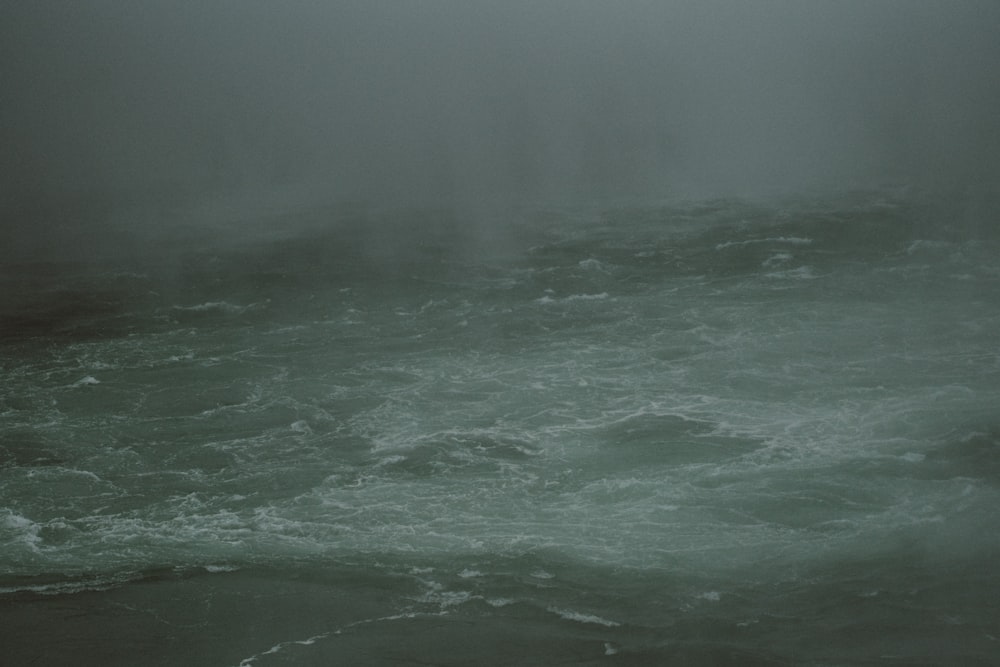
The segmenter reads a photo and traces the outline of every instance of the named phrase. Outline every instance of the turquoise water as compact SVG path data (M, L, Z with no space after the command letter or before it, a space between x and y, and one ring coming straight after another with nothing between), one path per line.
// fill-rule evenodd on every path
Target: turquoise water
M489 219L435 211L319 210L163 235L129 253L4 265L0 365L0 636L10 664L76 665L581 664L994 664L1000 657L998 482L1000 478L1000 237L957 203L893 191L793 199L662 202L539 209Z

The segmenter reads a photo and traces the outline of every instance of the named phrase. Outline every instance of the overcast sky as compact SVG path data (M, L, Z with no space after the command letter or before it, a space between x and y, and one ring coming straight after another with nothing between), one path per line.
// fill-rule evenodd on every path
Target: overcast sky
M7 211L29 212L37 202L86 195L113 208L116 201L256 192L299 186L333 199L430 202L504 198L531 200L613 196L740 194L768 188L838 187L897 182L995 189L1000 166L1000 3L908 0L671 1L343 1L173 0L58 2L5 2L0 13L0 181Z

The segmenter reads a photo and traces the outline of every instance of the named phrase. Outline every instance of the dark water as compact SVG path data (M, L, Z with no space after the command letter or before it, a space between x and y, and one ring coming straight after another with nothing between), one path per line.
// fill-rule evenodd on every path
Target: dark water
M4 265L0 357L0 635L4 665L264 665L672 664L695 665L994 664L1000 660L1000 518L1000 244L993 219L974 218L959 204L888 191L811 199L666 203L543 210L495 221L431 212L322 211L158 238L153 246L109 258L26 261Z

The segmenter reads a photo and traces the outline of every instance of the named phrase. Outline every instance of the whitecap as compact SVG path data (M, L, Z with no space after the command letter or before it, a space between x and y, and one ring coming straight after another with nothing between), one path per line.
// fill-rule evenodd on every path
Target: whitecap
M604 292L596 294L581 294L573 295L566 297L565 301L586 300L600 300L605 299L609 296L607 292Z
M789 261L793 257L791 253L776 253L761 263L763 267L769 267Z
M514 600L507 598L492 598L485 601L491 606L498 608L514 604Z
M730 247L741 246L762 243L783 243L795 245L807 245L812 243L813 239L802 237L770 237L761 239L751 239L740 241L727 241L716 245L715 250L719 251Z
M604 300L610 296L606 291L601 293L593 294L576 294L557 299L547 295L535 300L536 303L542 304L563 303L577 301Z
M764 275L769 278L776 279L810 280L816 278L811 266L801 266L794 269L783 271L768 273Z
M255 305L242 306L223 301L214 301L190 306L172 306L176 310L190 312L211 312L215 311L230 314L241 314Z
M33 551L38 551L38 544L42 541L40 535L41 525L25 517L10 510L5 510L5 514L0 516L0 535L7 535L6 541L12 542L19 541Z
M562 609L550 606L547 610L552 613L554 613L564 619L582 623L596 624L608 627L619 627L621 623L603 618L595 615L585 614L571 610Z
M227 565L206 565L202 568L210 573L217 573L232 572L237 571L241 568L235 566Z

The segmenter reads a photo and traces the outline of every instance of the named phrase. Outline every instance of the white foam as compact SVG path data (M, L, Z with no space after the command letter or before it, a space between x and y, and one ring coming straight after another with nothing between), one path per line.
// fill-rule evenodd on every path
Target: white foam
M190 312L210 312L215 311L230 314L240 314L255 306L257 304L251 304L247 306L242 306L223 301L215 301L189 306L173 306L175 310Z
M514 600L507 598L494 598L492 599L487 599L486 601L489 605L497 608L506 606L514 604Z
M237 571L241 568L235 566L227 565L206 565L202 568L211 573L217 573L232 572Z
M37 552L39 544L42 540L39 534L43 526L27 518L8 509L0 517L0 534L6 533L14 538L11 542L18 541L31 550Z
M466 591L440 591L428 595L423 601L437 603L443 608L460 605L472 599L472 594Z
M773 272L765 274L767 278L780 279L809 280L817 278L811 266L801 266L794 269L790 269L785 271Z
M586 300L600 300L605 299L609 296L607 292L604 292L596 294L581 294L573 295L566 297L565 301Z
M259 658L266 655L279 653L287 647L295 645L312 645L318 640L327 638L330 633L325 633L317 635L301 640L292 640L276 644L267 650L253 656L244 659L239 663L239 667L248 667L254 663Z
M291 430L295 432L305 434L309 434L313 432L307 421L303 420L297 420L290 425Z
M564 619L582 623L595 624L607 627L620 627L621 623L603 618L595 615L579 613L572 610L562 609L550 606L547 610L552 613L554 613Z
M770 237L761 239L752 239L740 241L729 241L718 244L715 247L716 251L721 250L731 247L761 243L784 243L796 245L805 245L810 244L814 241L810 238L798 237Z
M87 375L69 386L74 387L88 386L93 385L100 384L100 381L90 375Z
M388 621L405 620L417 618L427 618L444 616L450 613L446 611L440 611L436 612L406 612L380 617L364 619L347 624L336 629L331 632L316 637L315 639L325 638L331 635L340 635L347 629L364 625L378 623ZM240 667L244 667L244 663L240 663Z
M776 253L765 260L761 265L766 268L789 261L794 256L790 253Z
M547 295L540 298L536 299L536 303L543 304L562 303L578 301L586 301L607 299L610 295L606 292L594 294L576 294L558 299L553 298Z
M137 578L137 574L128 573L106 578L82 581L67 581L44 584L4 587L0 587L0 594L29 592L41 595L52 596L94 591L104 591L121 585L129 580Z

